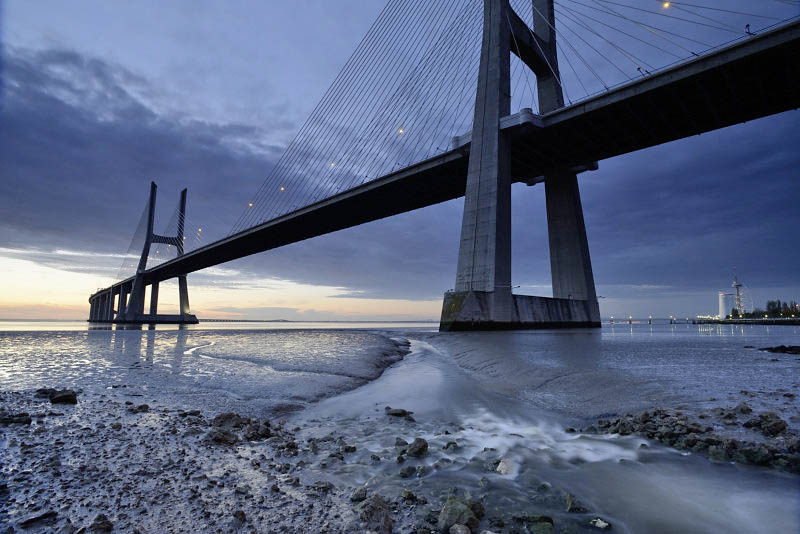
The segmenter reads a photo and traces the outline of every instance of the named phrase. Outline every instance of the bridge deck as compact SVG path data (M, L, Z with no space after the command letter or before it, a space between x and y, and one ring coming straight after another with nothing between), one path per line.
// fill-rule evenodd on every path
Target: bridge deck
M625 85L574 105L540 116L522 112L503 119L503 129L512 137L513 173L515 180L534 183L550 170L581 165L800 107L800 22L794 22ZM465 191L469 145L467 133L455 149L203 247L148 270L145 275L146 283L160 281L253 254L328 233L463 196Z

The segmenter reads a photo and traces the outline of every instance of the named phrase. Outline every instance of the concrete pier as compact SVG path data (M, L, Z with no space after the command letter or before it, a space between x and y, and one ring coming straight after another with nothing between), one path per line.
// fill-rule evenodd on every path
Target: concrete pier
M485 0L484 5L484 29L465 196L455 289L459 293L480 292L488 303L484 310L489 314L485 320L506 323L512 320L513 306L511 295L511 198L510 151L504 134L500 129L500 119L510 113L510 29L508 24L510 8L507 0Z
M515 15L507 0L484 0L484 29L469 159L455 289L445 294L439 330L515 329L601 326L576 175L567 170L550 173L544 176L549 231L553 298L512 295L511 272L511 176L510 143L501 127L501 120L510 114L510 54L515 52L536 74L540 105L543 113L563 106L555 44L553 0L534 0L536 43L530 44L527 37L530 33L524 22Z

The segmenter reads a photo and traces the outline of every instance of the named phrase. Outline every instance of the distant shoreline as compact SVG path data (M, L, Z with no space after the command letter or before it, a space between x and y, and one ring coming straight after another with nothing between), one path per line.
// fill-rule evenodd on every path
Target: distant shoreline
M275 319L200 319L199 323L215 322L246 323L396 323L400 324L415 323L439 323L438 319L404 320L362 320L358 319L346 320L297 320ZM0 322L50 322L69 323L76 322L85 323L86 319L28 319L0 318Z

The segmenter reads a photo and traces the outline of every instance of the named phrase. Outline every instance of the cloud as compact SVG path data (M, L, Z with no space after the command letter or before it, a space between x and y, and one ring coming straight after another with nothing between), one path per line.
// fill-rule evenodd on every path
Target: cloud
M263 127L233 123L218 123L172 112L159 104L159 88L153 82L118 65L62 49L39 50L6 48L0 143L0 240L1 254L30 259L59 269L110 276L127 246L141 214L150 179L159 182L157 226L168 218L181 188L189 186L188 219L211 235L225 235L284 148L277 131L286 139L297 126L287 121L279 107L270 106ZM733 266L751 287L799 288L797 274L800 250L796 245L796 228L800 225L797 134L800 123L798 112L790 112L601 162L599 171L580 175L583 204L598 291L623 306L643 298L668 300L680 293L693 305L728 284ZM192 275L192 284L234 289L284 281L339 289L340 298L435 300L454 284L463 200L455 200L252 256ZM549 295L549 260L543 187L513 187L513 280L522 292ZM796 295L774 295L786 299Z

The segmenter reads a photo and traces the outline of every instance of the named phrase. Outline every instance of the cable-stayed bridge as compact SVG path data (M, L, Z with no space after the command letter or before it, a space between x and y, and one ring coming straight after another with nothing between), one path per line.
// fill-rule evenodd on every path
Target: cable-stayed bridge
M742 1L717 6L672 2L619 2L608 0L391 0L300 131L246 207L229 234L208 244L199 241L201 227L186 235L186 191L163 235L154 234L155 184L128 253L134 261L124 264L117 283L90 296L90 322L191 322L186 274L242 257L411 210L465 196L455 289L444 294L442 329L516 328L599 325L599 314L576 174L595 169L600 160L792 109L800 106L800 3L794 0ZM511 183L545 184L554 298L513 295L511 290L510 205ZM159 281L179 279L180 314L168 317L157 313ZM151 287L150 308L145 314L145 288ZM717 33L735 36L711 44ZM742 5L756 12L733 9Z

